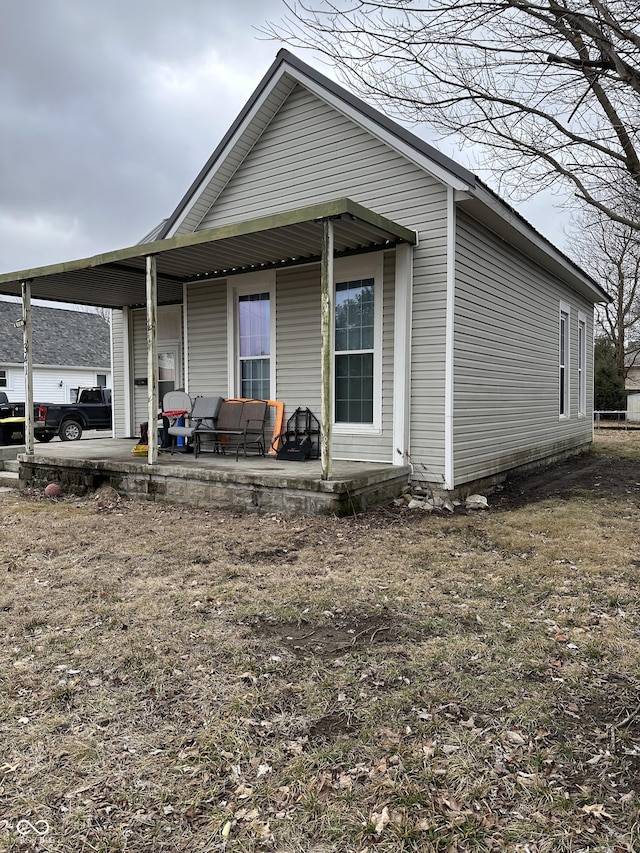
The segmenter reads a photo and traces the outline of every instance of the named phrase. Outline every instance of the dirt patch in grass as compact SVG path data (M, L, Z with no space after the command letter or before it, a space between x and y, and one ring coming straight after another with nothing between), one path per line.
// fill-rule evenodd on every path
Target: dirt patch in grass
M524 505L528 503L553 497L568 498L574 496L613 497L640 496L640 431L608 429L596 432L594 451L542 470L534 474L512 480L493 504L506 508Z
M628 852L640 849L638 810L640 762L640 607L638 594L640 437L605 436L592 455L518 482L491 500L489 512L424 515L391 507L349 519L252 516L124 501L107 491L85 499L46 500L41 493L0 495L0 626L5 640L0 650L0 848L12 851L204 851L299 853L395 853L402 851Z
M293 623L277 623L260 620L251 627L257 635L269 638L300 657L317 657L325 661L347 652L351 653L374 645L397 641L402 633L395 616L360 614L327 612L327 616L332 620L329 624L312 626L308 623L301 626Z

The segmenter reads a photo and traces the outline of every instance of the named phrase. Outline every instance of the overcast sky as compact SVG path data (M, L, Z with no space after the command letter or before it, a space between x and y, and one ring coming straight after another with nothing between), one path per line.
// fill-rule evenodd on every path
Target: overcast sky
M0 40L0 272L13 271L90 255L134 244L172 211L273 60L280 44L259 39L256 29L268 19L276 21L286 12L281 0L33 0L3 0ZM550 224L548 199L540 199L519 209L548 237L562 243L561 224ZM299 56L326 74L331 72L306 52ZM473 169L467 154L455 158Z

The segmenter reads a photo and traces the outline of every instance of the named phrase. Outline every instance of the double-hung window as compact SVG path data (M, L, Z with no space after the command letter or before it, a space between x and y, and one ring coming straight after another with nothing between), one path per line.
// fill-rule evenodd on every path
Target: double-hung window
M8 378L6 369L0 367L0 388L8 388Z
M380 259L354 259L337 263L335 277L334 349L334 420L338 431L355 432L380 430L380 419L381 327L382 323L381 264Z
M257 399L270 399L270 369L271 365L270 350L270 315L271 311L270 296L268 292L240 295L238 303L240 379L240 393L242 397Z
M569 391L570 387L569 378L569 336L570 314L569 307L561 303L559 330L559 413L560 417L565 418L569 416Z
M274 276L270 274L248 274L231 277L229 281L229 339L230 351L235 352L235 363L230 366L229 386L232 394L243 398L273 400L274 360L274 339L275 328L273 310L274 288Z
M586 416L586 319L585 315L580 312L578 315L578 416Z
M369 278L336 283L335 324L335 419L337 423L373 424L374 384L374 280Z

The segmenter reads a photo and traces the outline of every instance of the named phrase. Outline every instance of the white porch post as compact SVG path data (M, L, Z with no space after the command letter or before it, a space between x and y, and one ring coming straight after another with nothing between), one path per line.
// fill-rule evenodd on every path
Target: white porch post
M149 254L146 258L146 308L147 330L147 351L148 355L147 372L148 394L148 464L152 465L157 463L158 455L157 427L158 413L157 357L157 288L156 257Z
M393 413L393 464L398 466L408 464L410 449L410 388L411 354L412 303L413 263L413 247L406 243L396 246L394 326L394 390Z
M30 456L34 456L34 406L33 383L33 358L32 335L31 284L31 282L27 280L21 282L22 302L23 315L22 319L24 350L25 418L25 453Z
M326 480L331 480L331 440L332 418L332 348L334 288L333 271L334 249L334 231L333 220L326 218L323 222L322 253L321 262L321 330L322 336L321 359L321 415L322 425L320 442L321 446L321 479Z

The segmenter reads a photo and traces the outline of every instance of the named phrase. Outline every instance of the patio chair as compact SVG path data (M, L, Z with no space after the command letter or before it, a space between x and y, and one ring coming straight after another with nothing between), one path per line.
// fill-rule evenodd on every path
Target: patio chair
M254 448L260 456L265 456L264 437L264 431L268 405L266 401L260 400L246 400L244 404L240 422L241 435L236 437L236 460L238 460L241 449L245 458L250 449Z
M176 437L168 432L170 428L176 426L181 418L184 419L191 413L193 403L189 394L182 390L173 390L165 393L162 402L162 407L161 420L158 425L162 430L162 440L161 445L164 449L170 446L173 452L176 441Z
M225 400L221 404L215 429L204 429L196 433L196 441L200 444L203 438L214 439L214 450L226 455L227 450L235 449L237 461L241 450L245 456L252 450L257 451L260 455L264 455L264 429L267 411L267 402L260 400Z
M192 442L196 458L199 451L199 440L198 433L201 429L206 432L215 429L217 416L222 400L219 396L212 397L198 396L195 400L188 419L188 424L182 426L178 425L171 426L168 431L173 439L171 448L172 456L175 448L175 439L181 437L185 443Z
M230 433L237 434L240 430L242 411L244 403L238 400L222 400L217 413L215 424L201 428L195 436L194 441L194 448L196 456L205 451L224 453L225 445Z

